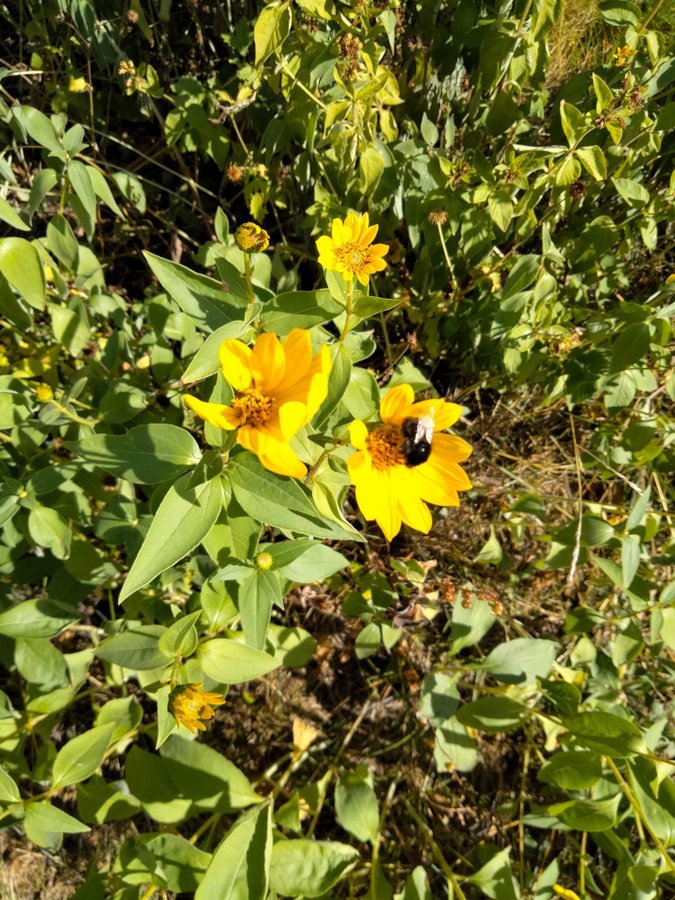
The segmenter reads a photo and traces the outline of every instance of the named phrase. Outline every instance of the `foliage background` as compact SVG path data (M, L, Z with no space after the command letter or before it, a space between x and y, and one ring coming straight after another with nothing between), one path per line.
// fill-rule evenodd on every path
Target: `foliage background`
M0 574L2 889L7 896L149 897L193 894L207 869L215 879L249 848L252 870L268 867L272 829L278 846L307 838L323 854L305 883L306 896L553 898L556 884L583 897L648 898L673 894L675 805L671 775L675 583L672 504L674 371L672 363L674 7L664 0L514 0L343 4L329 0L253 3L26 0L2 5L0 311ZM154 751L166 723L154 663L181 651L188 681L203 675L184 641L225 632L239 610L212 572L254 553L259 531L254 511L201 540L120 608L116 596L171 483L200 449L184 443L181 460L128 465L129 431L139 426L188 425L181 399L187 369L223 316L187 302L171 263L233 282L243 263L229 232L251 217L271 232L273 249L254 259L260 297L324 287L313 240L350 209L368 211L392 249L376 294L398 302L365 320L347 348L362 405L375 412L377 386L406 381L464 404L462 434L477 448L470 467L475 487L459 510L441 514L429 538L406 532L389 547L373 527L365 547L334 534L344 561L317 586L293 569L264 647L282 665L256 680L235 685L200 745L173 738ZM321 734L305 752L293 747L292 716L313 722ZM339 495L339 467L319 479L314 502ZM303 322L282 307L267 308L281 331ZM266 896L268 885L249 883L226 896ZM187 291L208 296L208 283L188 276ZM277 867L273 891L292 897ZM625 45L636 51L620 66L614 54ZM135 646L108 643L131 630ZM206 485L213 455L197 467ZM346 522L359 524L347 497ZM240 313L225 314L245 334Z

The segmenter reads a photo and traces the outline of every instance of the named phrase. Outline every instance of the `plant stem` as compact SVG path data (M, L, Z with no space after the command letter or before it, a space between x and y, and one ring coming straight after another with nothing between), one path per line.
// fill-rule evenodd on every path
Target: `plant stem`
M248 253L244 254L245 277L247 288L250 307L255 301L255 297L252 282L252 274L251 270L250 257Z
M339 339L340 343L344 343L345 340L350 329L350 321L353 310L353 294L354 286L352 277L348 282L345 311L345 322Z
M635 815L636 826L638 826L638 832L642 835L643 830L648 833L655 846L663 858L670 872L675 872L675 863L670 856L662 842L652 829L647 820L638 801L626 780L624 779L612 758L605 756L605 761L612 772L622 792L632 808Z

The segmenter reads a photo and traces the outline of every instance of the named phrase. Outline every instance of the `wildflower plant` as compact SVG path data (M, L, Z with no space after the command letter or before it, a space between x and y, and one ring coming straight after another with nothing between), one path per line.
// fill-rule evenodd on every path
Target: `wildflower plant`
M675 62L668 5L616 0L582 5L551 0L405 5L274 0L257 8L88 0L44 4L0 5L3 36L0 113L0 830L76 880L75 899L145 900L167 896L272 898L590 897L669 897L675 882L672 655L675 650L673 515L673 179L670 160ZM9 863L0 872L0 894L15 895Z

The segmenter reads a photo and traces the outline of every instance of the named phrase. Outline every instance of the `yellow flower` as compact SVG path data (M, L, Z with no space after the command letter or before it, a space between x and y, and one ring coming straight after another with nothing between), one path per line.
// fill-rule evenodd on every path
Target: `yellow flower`
M35 390L38 400L43 403L49 402L54 396L52 388L48 384L42 383L36 386Z
M367 520L375 519L389 541L399 532L403 522L426 534L431 529L432 517L426 503L448 506L459 506L458 492L471 488L471 482L458 463L467 460L472 451L470 446L458 437L439 433L454 424L460 416L460 406L441 399L414 402L414 391L410 385L399 385L388 392L380 403L380 417L383 424L369 432L364 423L357 420L350 425L351 442L358 450L348 460L350 480L355 487L357 503ZM418 436L420 420L422 434Z
M72 76L69 78L68 91L72 93L80 93L92 91L91 85L82 77L74 77Z
M244 252L249 253L258 252L262 252L268 248L269 244L269 235L266 231L256 224L252 222L248 222L243 224L236 229L234 237L237 247Z
M172 695L170 704L172 714L178 725L183 725L194 734L199 730L205 731L206 727L203 722L209 720L215 715L213 707L217 707L225 702L224 696L219 693L203 691L202 684L179 685Z
M554 884L553 889L556 895L560 897L564 900L581 900L577 893L558 884Z
M320 734L321 732L311 724L295 716L292 723L293 746L296 753L301 753L308 749Z
M230 405L206 402L189 395L185 397L186 404L199 416L217 428L237 431L237 439L242 446L256 454L263 466L275 473L297 478L305 477L306 468L288 444L295 434L309 422L321 405L327 394L330 354L326 344L313 356L310 333L302 329L293 329L282 344L274 334L259 334L253 349L237 339L226 339L218 350L223 376L236 392Z
M617 49L614 55L615 64L620 67L629 67L633 59L636 54L636 51L628 45L625 45Z
M332 225L332 237L322 236L316 241L319 254L319 262L327 270L341 273L346 280L351 281L354 274L362 285L367 285L369 275L384 269L386 265L383 259L389 248L386 244L372 244L378 229L377 225L370 226L368 214L358 215L350 212L344 220L334 219Z

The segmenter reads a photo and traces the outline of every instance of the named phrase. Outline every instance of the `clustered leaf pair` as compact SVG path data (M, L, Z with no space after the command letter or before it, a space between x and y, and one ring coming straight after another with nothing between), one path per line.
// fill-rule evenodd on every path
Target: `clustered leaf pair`
M461 407L438 398L415 403L413 387L405 384L387 391L380 405L381 424L370 431L363 421L354 421L350 427L351 444L357 449L348 462L350 481L355 487L357 504L366 519L377 521L388 541L395 537L404 523L426 534L431 529L432 517L426 503L448 506L459 506L458 492L471 488L471 483L459 464L471 455L469 444L457 437L441 433L458 421ZM226 339L218 350L222 374L235 393L230 404L208 402L187 394L184 402L200 417L217 428L235 432L238 444L256 454L264 467L277 474L302 480L308 471L290 443L300 430L309 424L326 397L331 366L330 351L325 343L314 353L310 332L296 327L282 343L275 334L259 334L252 348L238 339ZM369 224L368 214L349 214L344 220L334 219L331 236L321 236L317 241L320 263L326 270L340 273L351 288L354 277L365 286L370 275L385 268L386 244L372 244L379 226ZM403 452L405 424L426 417L429 422L428 448L423 460L411 461Z

